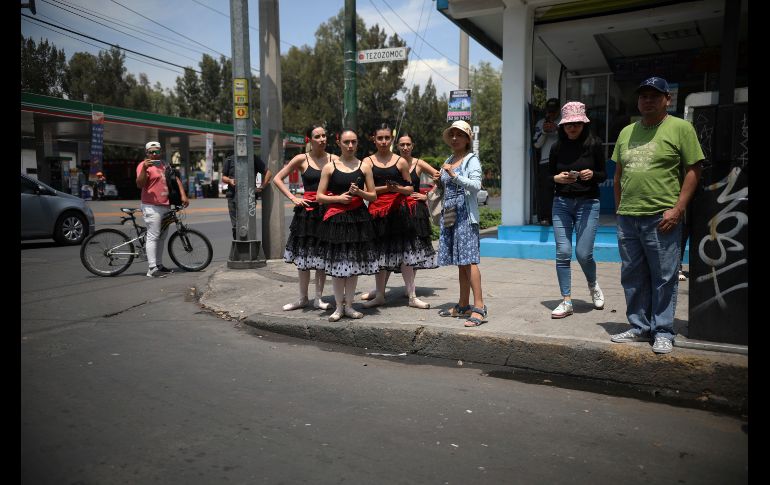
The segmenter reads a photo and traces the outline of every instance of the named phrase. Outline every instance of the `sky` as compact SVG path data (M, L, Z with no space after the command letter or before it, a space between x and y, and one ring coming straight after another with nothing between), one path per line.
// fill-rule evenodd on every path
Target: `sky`
M229 0L36 0L36 16L24 7L20 13L92 37L88 38L20 16L21 34L37 41L47 39L65 52L67 60L76 52L89 52L95 55L110 47L100 41L118 45L137 53L126 52L126 71L136 76L145 72L152 86L159 81L164 89L172 89L184 66L197 69L203 52L217 59L222 55L231 56ZM459 29L436 9L435 0L356 0L357 11L368 27L377 24L390 35L397 32L412 50L405 76L405 86L424 85L431 76L439 94L458 88ZM279 6L281 53L285 54L293 46L314 46L317 27L336 15L344 5L344 0L281 0ZM250 50L250 62L253 74L259 75L259 1L252 0L248 2ZM469 49L469 60L471 67L483 61L499 69L502 62L471 38ZM136 53L153 57L159 60L148 59Z

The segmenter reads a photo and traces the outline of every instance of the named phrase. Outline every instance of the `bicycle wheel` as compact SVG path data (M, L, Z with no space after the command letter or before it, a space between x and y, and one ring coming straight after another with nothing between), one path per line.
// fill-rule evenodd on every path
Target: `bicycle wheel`
M87 270L98 276L115 276L125 271L131 264L134 258L134 247L127 235L120 231L113 229L100 229L87 237L83 242L80 249L80 260Z
M171 258L177 266L187 271L200 271L207 267L210 263L213 256L213 249L211 244L207 237L198 231L191 229L184 229L174 233L170 238L168 244L168 251Z

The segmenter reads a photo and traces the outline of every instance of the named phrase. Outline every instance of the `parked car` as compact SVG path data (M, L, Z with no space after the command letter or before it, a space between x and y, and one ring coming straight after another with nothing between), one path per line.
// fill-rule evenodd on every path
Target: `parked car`
M489 196L487 191L486 190L482 188L477 193L477 201L479 205L487 205Z
M54 189L48 185L20 173L21 177L21 240L51 238L55 239L58 243L71 245L80 244L85 237L94 231L95 227L94 215L91 209L83 199Z

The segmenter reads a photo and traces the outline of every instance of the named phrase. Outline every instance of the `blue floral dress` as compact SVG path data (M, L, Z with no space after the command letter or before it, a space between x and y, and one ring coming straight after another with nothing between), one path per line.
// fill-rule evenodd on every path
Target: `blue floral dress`
M450 228L444 228L443 215L441 220L438 256L437 262L439 266L478 264L480 260L479 225L471 223L467 207L465 203L464 188L455 184L451 177L444 171L441 171L441 180L445 188L443 202L443 207L457 207L457 213L455 225ZM458 176L463 175L462 164L454 171Z

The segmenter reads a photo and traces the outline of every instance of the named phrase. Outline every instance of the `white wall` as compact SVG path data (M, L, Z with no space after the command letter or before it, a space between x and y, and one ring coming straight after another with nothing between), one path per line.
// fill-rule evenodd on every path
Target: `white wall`
M503 77L501 143L501 168L502 174L501 193L502 225L523 225L529 223L530 175L531 166L529 152L530 143L529 128L527 121L528 103L531 98L531 59L532 47L533 11L529 6L517 0L506 0L506 7L503 13Z

